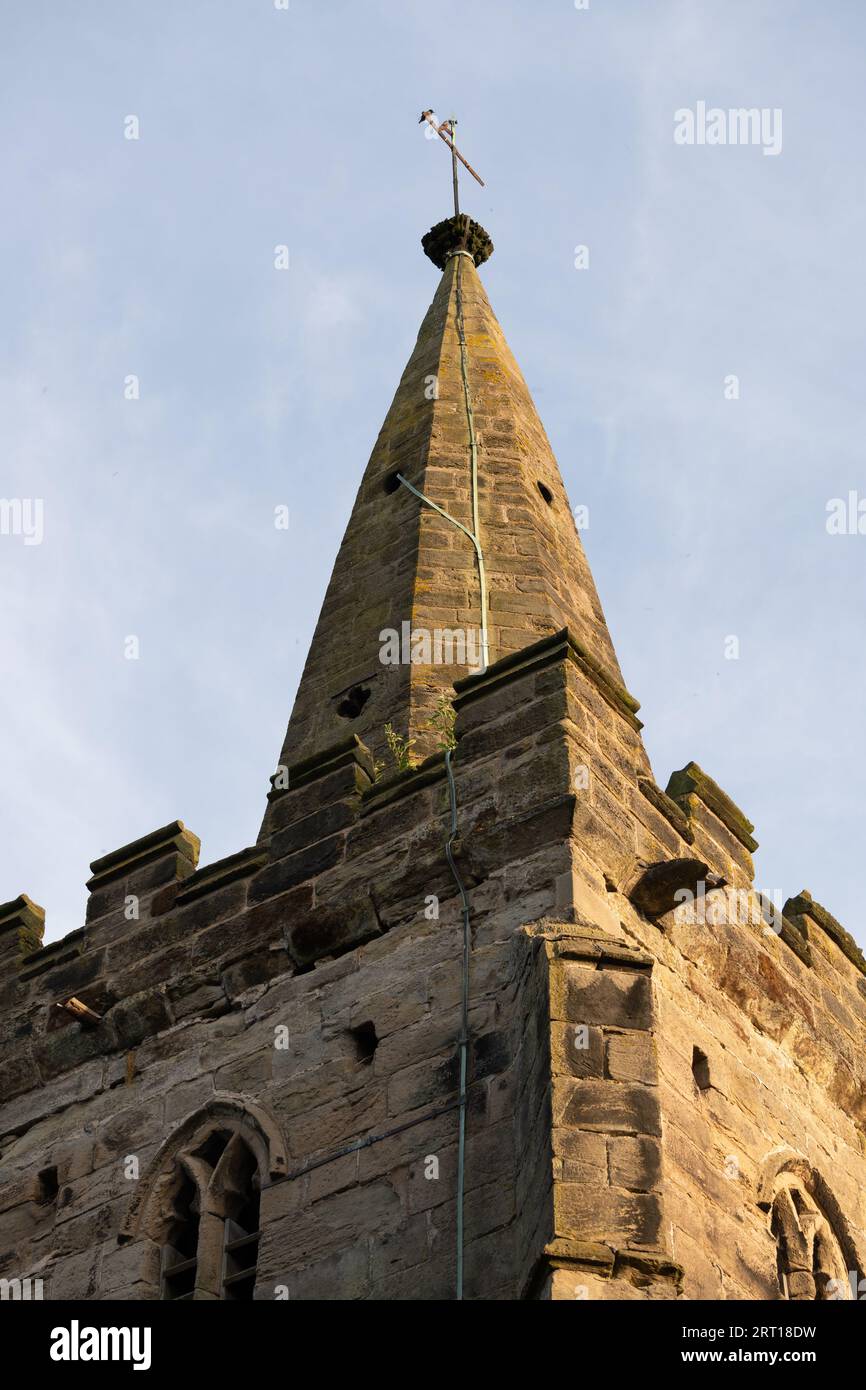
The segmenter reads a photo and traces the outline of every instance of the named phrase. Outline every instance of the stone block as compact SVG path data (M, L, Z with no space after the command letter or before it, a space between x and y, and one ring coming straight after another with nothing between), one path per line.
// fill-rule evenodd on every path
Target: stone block
M631 1032L627 1033L606 1033L605 1039L606 1055L606 1075L615 1081L638 1082L648 1085L656 1085L658 1078L656 1048L653 1036L649 1033Z
M566 960L551 973L551 1012L554 1019L572 1024L604 1025L618 1028L647 1030L653 1025L651 984L649 975L623 970L594 969Z
M137 1046L146 1038L161 1031L169 1026L171 1021L165 994L159 989L141 993L120 1001L110 1012L107 1020L114 1029L117 1037L117 1045L121 1048L132 1048Z
M554 1079L554 1123L599 1132L614 1133L660 1135L659 1107L654 1089L639 1085L606 1081L578 1080L561 1077Z
M656 1139L621 1136L608 1139L610 1184L614 1187L636 1192L649 1192L658 1188L661 1175L661 1146Z
M317 907L303 918L299 917L288 927L288 946L291 958L303 967L324 956L339 954L373 939L380 934L381 928L372 900L367 897L337 905Z
M320 873L340 862L343 856L345 844L344 836L338 834L322 840L315 845L276 861L259 871L250 882L248 893L249 903L254 904L287 891L315 877Z
M604 1046L602 1030L598 1027L591 1027L587 1025L554 1022L551 1026L551 1056L553 1073L582 1078L592 1077L600 1079L604 1076Z
M554 1215L556 1236L576 1237L584 1241L599 1241L607 1243L652 1246L656 1244L660 1235L661 1208L658 1196L612 1188L598 1189L583 1183L556 1183L554 1190Z

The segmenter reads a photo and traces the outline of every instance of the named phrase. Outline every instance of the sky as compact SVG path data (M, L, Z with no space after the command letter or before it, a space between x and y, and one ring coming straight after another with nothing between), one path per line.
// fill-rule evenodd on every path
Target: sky
M487 186L463 186L463 206L489 230L497 250L481 276L548 430L572 504L590 509L583 538L627 683L638 700L657 782L694 758L755 822L757 885L783 899L806 887L866 946L855 864L863 844L866 545L864 450L864 149L866 10L859 0L588 0L359 0L80 0L76 5L4 0L0 117L5 214L0 225L0 498L42 500L41 526L9 512L0 537L0 902L24 892L47 909L46 941L83 924L90 861L178 817L202 838L202 864L253 844L319 607L362 472L438 280L419 237L450 211L450 160L417 124L422 108L457 117L459 139ZM779 151L760 143L677 143L677 112L719 108L781 112ZM831 533L834 498L846 502L844 534ZM274 527L275 507L289 507L289 529Z

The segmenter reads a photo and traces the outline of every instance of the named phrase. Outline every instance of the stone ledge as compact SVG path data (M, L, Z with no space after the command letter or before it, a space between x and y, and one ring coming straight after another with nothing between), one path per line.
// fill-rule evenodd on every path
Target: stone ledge
M365 816L428 785L440 781L445 774L445 751L437 751L426 758L416 766L397 772L386 779L375 781L362 792L361 814Z
M92 862L90 866L92 874L86 885L91 893L152 863L173 852L191 866L190 873L195 869L200 848L200 840L180 822L176 820Z
M640 1278L658 1279L672 1283L681 1291L684 1275L683 1268L662 1251L643 1249L636 1248L616 1250L613 1277L630 1277L632 1282L638 1282L632 1276L636 1275Z
M373 758L369 750L356 735L350 737L288 767L287 787L275 787L273 783L280 774L275 772L271 778L271 789L266 797L269 803L278 800L305 785L353 763L357 763L372 781L374 775Z
M607 1245L560 1236L555 1238L544 1247L544 1259L555 1266L584 1268L609 1277L613 1271L615 1260L615 1251Z
M847 958L857 969L866 975L866 959L852 937L830 913L820 904L813 900L810 893L804 889L798 895L787 900L783 909L783 917L788 918L801 937L808 941L808 930L804 918L808 917L831 938Z
M597 965L625 966L638 971L652 970L655 964L653 956L609 935L600 928L583 927L549 918L542 918L523 926L522 931L532 938L548 943L552 953L561 959L587 960Z
M484 672L464 677L454 682L456 696L453 702L456 711L515 679L544 670L563 661L567 655L567 630L562 630L502 658L488 667Z
M662 1251L647 1249L622 1249L601 1244L564 1237L556 1237L544 1247L543 1254L530 1282L530 1288L537 1288L547 1272L556 1269L567 1269L589 1273L603 1279L625 1278L632 1282L659 1280L673 1284L679 1293L682 1288L684 1273L683 1268ZM523 1297L532 1297L528 1289Z
M751 853L759 847L752 834L754 827L744 814L721 789L693 760L683 769L671 774L665 794L686 811L689 795L695 795L721 821L735 838Z
M627 896L634 906L647 917L654 921L672 911L682 899L678 895L686 890L693 898L698 896L698 889L702 883L709 888L724 886L724 880L711 873L706 862L693 858L675 858L641 866L640 877L629 887Z
M250 876L267 864L267 853L262 849L249 847L212 864L200 868L184 880L175 897L175 904L181 906L242 878Z
M513 680L568 660L577 666L595 686L607 703L638 732L643 726L636 716L640 703L613 678L575 637L567 627L499 660L482 673L463 678L453 683L457 696L454 701L455 710Z
M83 953L86 937L86 929L82 927L71 932L62 938L24 956L21 961L20 976L22 980L28 980L77 958Z

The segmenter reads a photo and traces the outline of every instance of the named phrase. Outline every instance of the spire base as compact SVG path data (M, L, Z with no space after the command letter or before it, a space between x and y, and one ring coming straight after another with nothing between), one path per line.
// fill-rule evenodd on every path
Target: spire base
M492 241L485 229L466 214L457 214L436 224L422 238L422 247L426 255L442 271L451 255L457 251L464 251L471 255L476 268L488 260L494 249Z

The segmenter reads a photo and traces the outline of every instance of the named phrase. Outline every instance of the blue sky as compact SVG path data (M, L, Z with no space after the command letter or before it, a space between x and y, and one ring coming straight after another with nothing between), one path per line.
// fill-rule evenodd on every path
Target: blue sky
M497 249L482 278L546 423L572 502L590 507L586 546L628 685L642 703L646 743L659 783L694 757L756 822L758 883L785 896L807 887L866 945L855 864L862 845L866 535L827 535L827 501L866 490L864 459L864 11L859 2L595 0L582 12L570 1L291 0L288 12L265 0L53 4L8 0L0 67L3 172L0 496L44 498L43 544L0 534L1 901L24 890L48 909L48 940L82 924L88 861L178 816L202 837L202 863L253 843L312 629L358 482L437 279L418 242L450 208L448 154L416 125L422 107L458 116L460 139L488 187L464 187L464 206L489 229ZM703 100L713 107L782 108L783 149L776 158L753 146L676 146L673 112ZM289 246L290 270L273 269L276 244ZM278 504L291 508L287 533L272 525ZM590 247L589 269L574 269L575 245ZM727 375L739 377L740 399L724 399ZM140 139L124 139L126 116L138 116ZM124 380L139 377L140 399L124 399ZM123 656L128 635L140 639L139 660ZM739 659L725 659L728 636L739 638Z

